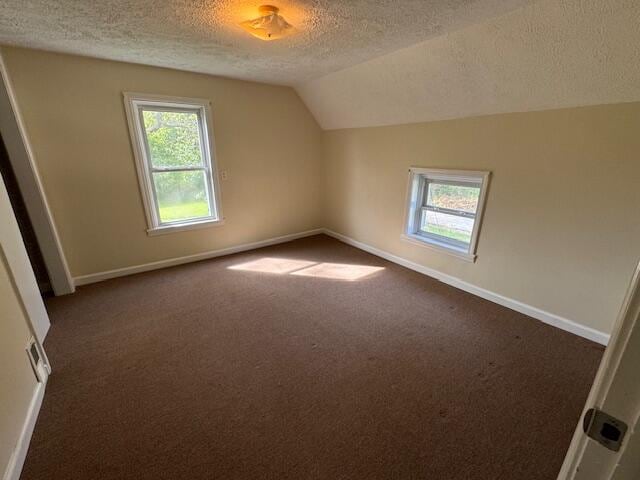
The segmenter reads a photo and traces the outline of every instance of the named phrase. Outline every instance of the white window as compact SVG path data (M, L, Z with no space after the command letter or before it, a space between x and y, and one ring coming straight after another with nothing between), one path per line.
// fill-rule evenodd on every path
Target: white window
M220 224L222 219L219 191L215 166L209 101L200 99L178 98L125 93L124 98L136 163L139 181L146 213L149 234L165 233Z
M445 170L428 169L412 167L410 170L405 238L455 255L469 261L474 261L478 237L489 178L489 172Z

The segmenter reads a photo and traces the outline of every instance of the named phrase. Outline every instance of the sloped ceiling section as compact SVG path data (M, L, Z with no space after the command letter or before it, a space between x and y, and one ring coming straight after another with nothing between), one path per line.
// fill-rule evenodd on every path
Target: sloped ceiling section
M364 127L430 121L479 115L635 101L640 100L640 2L636 0L542 0L500 17L434 38L303 84L296 89L324 129Z

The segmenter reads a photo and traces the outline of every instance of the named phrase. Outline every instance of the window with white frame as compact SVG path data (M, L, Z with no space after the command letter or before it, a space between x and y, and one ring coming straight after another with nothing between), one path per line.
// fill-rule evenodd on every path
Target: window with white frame
M455 170L441 170L412 167L410 171L407 214L405 235L408 239L417 241L424 245L445 251L465 259L473 261L476 256L476 248L490 172Z
M215 167L213 141L211 126L210 106L208 100L155 96L125 93L125 104L135 156L138 175L146 212L149 233L153 234L201 227L222 223L218 183Z

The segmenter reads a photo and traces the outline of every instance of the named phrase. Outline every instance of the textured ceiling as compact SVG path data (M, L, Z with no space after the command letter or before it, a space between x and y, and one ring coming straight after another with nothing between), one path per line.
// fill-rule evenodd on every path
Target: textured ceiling
M295 85L340 70L393 51L506 13L531 2L531 0L280 0L273 1L230 0L1 0L0 5L0 43L187 70L272 83ZM248 35L236 24L257 16L257 7L263 3L273 3L281 8L282 15L300 31L296 35L273 42L262 42Z
M640 0L542 0L505 15L396 51L299 86L297 90L323 128L332 129L410 123L489 114L636 101L640 101Z
M525 111L640 100L640 0L278 0L273 2L250 0L0 0L0 43L173 68L294 86L323 128L328 129L398 124L507 112ZM274 2L299 33L281 40L265 43L250 36L236 24L256 16L259 4Z

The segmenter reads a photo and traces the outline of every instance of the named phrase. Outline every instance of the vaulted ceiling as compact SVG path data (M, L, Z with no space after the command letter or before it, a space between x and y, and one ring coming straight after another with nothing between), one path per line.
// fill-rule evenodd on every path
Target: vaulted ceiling
M500 17L431 39L328 75L300 86L298 91L322 127L326 129L348 128L410 123L499 113L528 111L601 104L640 101L640 0L541 0Z
M487 114L640 100L640 2L633 0L280 0L275 3L285 18L299 30L296 35L272 42L263 42L246 34L237 23L257 16L260 0L57 0L4 0L0 4L0 43L187 70L255 81L294 86L323 128L329 129L406 123Z

